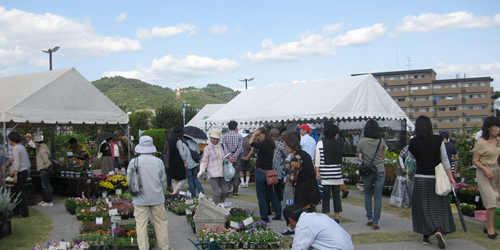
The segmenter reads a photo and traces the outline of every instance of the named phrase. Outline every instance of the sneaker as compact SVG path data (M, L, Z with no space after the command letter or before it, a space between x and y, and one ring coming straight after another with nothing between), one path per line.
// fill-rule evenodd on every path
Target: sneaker
M428 235L424 235L423 238L422 242L424 246L425 245L429 245L430 241L429 240L429 236Z
M50 207L54 205L51 201L50 203L45 203L40 206L46 207Z
M245 186L244 182L243 184L242 182L239 186L240 188L244 188Z
M240 196L236 193L233 193L234 198L235 197Z
M294 230L293 229L287 228L285 231L281 232L281 235L285 235L283 236L288 235L292 235L294 234Z
M38 205L43 206L45 205L43 204L47 204L43 201L39 203L38 204Z
M248 188L249 187L247 182L245 185L245 188Z
M446 245L444 238L442 234L443 233L437 232L436 234L436 238L438 241L438 247L441 249L445 249Z

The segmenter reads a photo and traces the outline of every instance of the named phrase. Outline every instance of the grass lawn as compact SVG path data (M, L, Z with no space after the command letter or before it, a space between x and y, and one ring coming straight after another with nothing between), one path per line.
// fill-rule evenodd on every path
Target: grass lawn
M12 235L7 236L0 240L0 250L23 250L30 249L34 248L37 244L42 245L46 244L47 239L49 238L52 230L53 230L52 221L50 218L44 215L37 210L29 206L30 217L26 218L12 219Z

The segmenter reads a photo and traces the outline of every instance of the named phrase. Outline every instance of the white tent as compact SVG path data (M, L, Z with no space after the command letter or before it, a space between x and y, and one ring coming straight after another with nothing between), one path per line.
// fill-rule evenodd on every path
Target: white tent
M42 124L128 124L128 115L123 111L87 80L74 68L57 70L11 76L0 77L0 122L7 123L28 123L34 126Z
M413 129L413 125L405 113L375 79L371 74L333 80L325 80L273 86L261 89L253 89L244 91L215 113L206 119L210 122L218 124L234 120L240 123L256 123L306 121L311 122L327 119L339 121L357 121L351 124L364 125L363 119L372 118L387 121L406 121L407 126ZM397 124L394 129L401 129L401 124Z
M206 132L210 126L210 124L206 121L208 117L209 117L225 105L226 104L207 104L185 125L188 126L192 126L197 127L205 131Z
M495 99L494 104L494 109L496 109L500 110L500 98L496 98L498 99Z

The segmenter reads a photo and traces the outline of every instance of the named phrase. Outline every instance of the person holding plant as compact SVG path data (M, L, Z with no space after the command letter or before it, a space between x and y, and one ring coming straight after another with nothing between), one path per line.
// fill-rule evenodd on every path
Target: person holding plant
M39 148L36 157L36 165L39 172L43 191L44 195L42 202L38 203L38 205L46 207L47 206L53 206L52 199L52 192L53 190L51 186L49 177L48 173L48 169L51 164L50 150L45 143L41 135L35 135L34 139L35 143Z
M11 173L13 173L14 184L13 191L15 196L21 193L20 197L21 202L14 208L14 216L18 218L29 217L29 213L28 206L26 198L26 192L25 185L29 176L30 163L28 154L26 149L21 143L22 138L20 134L15 131L11 131L8 135L8 140L9 144L13 147L12 156L12 160Z
M500 154L500 140L498 136L500 132L500 120L494 116L490 116L485 119L482 126L482 137L478 140L476 145L473 150L473 158L472 163L477 167L476 174L476 178L484 207L486 208L486 224L484 231L490 239L495 239L499 234L495 232L494 225L494 219L496 208L500 207L500 195L499 191L500 185L500 168L497 160Z
M452 187L456 184L452 174L450 165L443 140L439 135L434 135L431 120L426 116L420 116L416 119L415 130L415 137L410 139L409 146L410 157L414 157L417 163L417 165L411 201L413 231L423 235L423 239L422 243L427 246L430 242L429 237L435 233L439 248L444 249L446 245L443 235L456 231L454 220L449 201L449 196L440 196L436 194L435 187L436 183L435 168L438 164L442 163Z
M267 170L273 170L273 164L274 150L276 146L275 143L271 137L270 131L263 127L254 132L249 142L251 147L257 148L257 158L255 174L255 181L256 191L261 219L269 223L268 204L265 197L268 197L276 213L273 220L281 220L281 206L279 200L274 191L272 185L268 185L265 172Z
M210 143L205 147L204 151L203 156L200 162L200 169L197 175L197 179L201 180L201 176L203 172L207 171L208 175L208 180L210 184L212 189L212 193L213 201L216 204L223 203L227 197L229 189L228 183L224 179L223 167L224 153L222 146L220 142L220 132L218 129L214 129L209 133Z
M364 196L366 215L368 220L367 225L371 227L375 230L379 229L378 223L380 219L382 204L382 195L385 178L385 171L384 160L387 147L385 140L381 138L381 134L379 125L375 120L371 119L365 124L364 131L364 138L359 141L357 146L358 158L365 164L369 164L371 161L376 167L376 172L362 177L364 189ZM372 210L372 195L374 200L374 206Z
M138 168L141 184L140 193L133 197L134 212L136 222L137 238L139 249L150 249L147 226L150 215L155 229L155 234L158 242L158 246L163 250L169 250L168 225L165 207L165 197L163 191L163 187L166 177L162 160L152 154L157 152L156 147L154 146L152 137L148 136L141 136L139 140L139 144L135 147L135 151L141 155L130 161L127 172L127 178L131 179L133 171Z

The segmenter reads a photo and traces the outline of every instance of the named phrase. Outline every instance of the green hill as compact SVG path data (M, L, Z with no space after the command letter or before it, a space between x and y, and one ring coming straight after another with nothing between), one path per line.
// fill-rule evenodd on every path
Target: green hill
M131 111L150 108L155 109L159 108L165 105L173 105L182 107L182 99L193 108L200 109L206 104L227 103L236 96L240 92L218 84L210 84L200 89L192 87L184 88L180 90L181 94L181 100L176 100L176 95L175 91L167 87L162 87L157 85L153 85L136 79L131 79L118 76L114 77L104 77L91 83L96 87L110 99L118 105L127 110Z

